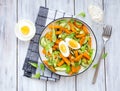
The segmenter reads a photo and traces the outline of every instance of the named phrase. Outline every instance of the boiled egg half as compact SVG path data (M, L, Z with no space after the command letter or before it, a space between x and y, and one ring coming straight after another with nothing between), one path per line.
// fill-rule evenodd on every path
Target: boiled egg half
M73 49L79 49L80 48L80 44L75 40L70 38L66 38L65 40L68 46Z
M59 49L62 54L64 57L68 57L70 53L69 51L68 44L67 46L66 42L62 41L59 43Z
M20 40L27 41L33 38L35 34L36 31L35 26L31 21L27 20L21 20L16 24L15 29L15 33L16 35Z

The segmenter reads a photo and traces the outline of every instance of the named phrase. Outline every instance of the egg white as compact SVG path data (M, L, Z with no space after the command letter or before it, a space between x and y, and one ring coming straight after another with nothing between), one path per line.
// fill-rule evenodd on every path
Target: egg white
M17 36L20 40L27 41L33 38L35 34L36 31L35 26L31 21L27 20L23 20L19 21L16 25L15 30L16 37ZM21 29L23 26L27 26L29 28L29 32L28 35L24 35L21 31Z
M62 54L64 57L68 57L70 53L68 46L64 41L61 41L59 44L59 49ZM60 47L62 44L65 45L66 49L66 53L62 52L62 49L61 51Z

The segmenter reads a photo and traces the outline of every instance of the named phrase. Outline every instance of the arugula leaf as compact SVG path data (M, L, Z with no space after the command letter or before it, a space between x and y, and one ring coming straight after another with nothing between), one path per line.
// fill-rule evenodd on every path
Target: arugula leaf
M53 54L55 55L59 55L60 53L60 51L54 51Z
M85 51L87 47L87 43L83 45L82 45L80 49L82 52L86 52Z
M44 72L45 68L44 64L41 63L40 65L40 69Z
M82 18L86 17L86 16L85 12L81 12L77 15L82 17L84 17Z
M75 36L75 33L72 33L66 36L68 38L72 38L72 40Z
M93 65L93 68L97 68L98 64L97 63Z
M71 70L70 66L66 66L66 73L69 73Z
M102 59L105 59L107 57L108 53L104 53L102 56Z
M76 21L76 24L80 26L84 25L79 21Z
M38 68L38 64L37 63L29 62L29 65L30 63L33 67Z
M69 22L65 19L63 19L56 22L58 24L66 23Z
M91 57L92 57L94 49L90 49L89 53Z
M73 63L75 64L75 67L79 66L81 62L81 61Z
M66 38L67 34L65 33L63 33L59 35L58 38L60 38L64 40Z
M39 79L41 75L39 74L41 73L37 73L32 77L38 79Z
M72 19L71 17L70 22L73 23L74 21L73 17Z

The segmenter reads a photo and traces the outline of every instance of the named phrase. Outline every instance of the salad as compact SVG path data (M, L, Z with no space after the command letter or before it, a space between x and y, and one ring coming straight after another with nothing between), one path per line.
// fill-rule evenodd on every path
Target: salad
M43 61L46 66L53 72L64 72L69 75L73 75L79 73L79 72L81 69L82 68L86 69L92 62L93 51L92 44L92 39L88 29L83 23L75 19L72 18L68 19L64 18L53 22L54 23L49 24L47 28L46 29L47 32L40 38L40 46L42 46L42 53L44 54L45 58Z

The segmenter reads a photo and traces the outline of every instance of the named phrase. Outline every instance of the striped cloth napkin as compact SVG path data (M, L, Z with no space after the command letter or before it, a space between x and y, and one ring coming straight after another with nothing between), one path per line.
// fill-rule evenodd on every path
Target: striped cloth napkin
M44 71L40 69L39 65L40 67L42 63L39 57L39 40L41 33L47 24L48 24L52 21L58 18L65 17L72 17L72 15L68 14L67 14L64 12L59 11L55 10L51 10L47 8L43 7L40 7L37 18L35 23L36 29L36 33L34 37L30 42L27 53L23 67L24 72L24 76L31 78L35 78L49 81L56 81L60 79L60 76L53 73L46 68L44 69L43 67ZM36 65L37 67L37 68L35 67ZM30 64L32 63L33 65Z

